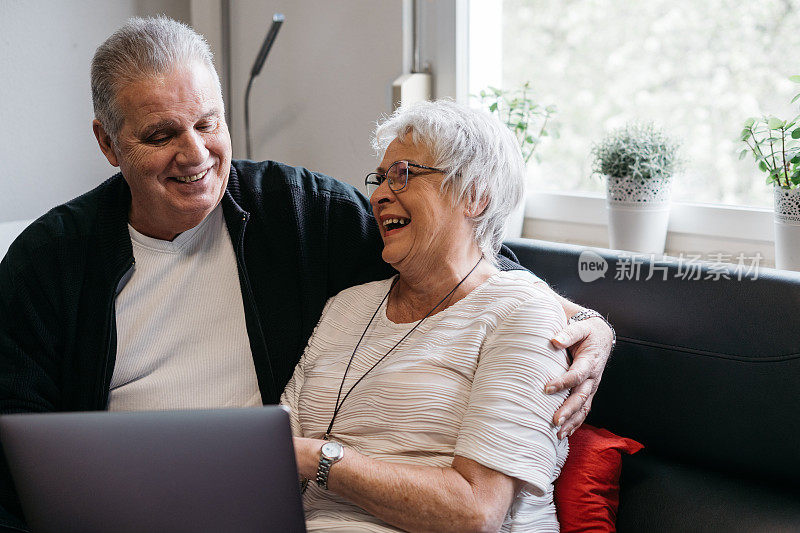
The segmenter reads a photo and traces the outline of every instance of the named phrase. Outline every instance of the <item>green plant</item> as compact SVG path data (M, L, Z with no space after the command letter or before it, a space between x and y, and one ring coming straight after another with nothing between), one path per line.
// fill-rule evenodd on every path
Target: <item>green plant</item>
M481 104L486 107L511 129L515 135L522 151L523 156L526 163L535 155L537 162L540 158L535 152L543 137L550 135L557 138L558 134L550 119L557 112L556 105L541 106L533 97L530 82L525 82L521 89L511 90L503 90L493 87L480 91L479 96Z
M752 154L760 170L767 173L766 183L788 189L800 187L800 128L798 124L799 114L790 120L782 120L773 116L764 115L760 117L750 117L744 123L744 128L740 134L740 140L748 147L740 151L739 160L743 159L748 153ZM793 82L800 83L800 75L796 75L789 78ZM792 104L800 98L800 92L791 100Z
M658 179L667 181L680 166L678 155L679 143L674 141L652 123L629 123L623 127L612 131L599 142L594 144L591 152L594 158L593 170L595 174L618 178L629 177L636 180Z

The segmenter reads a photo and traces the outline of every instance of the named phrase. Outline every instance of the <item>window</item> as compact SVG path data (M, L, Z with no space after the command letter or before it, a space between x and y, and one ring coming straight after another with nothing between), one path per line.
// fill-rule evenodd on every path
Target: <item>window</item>
M798 113L797 106L788 102L798 89L787 77L800 72L800 31L800 0L763 0L756 2L726 0L574 0L474 0L470 1L469 64L469 94L476 94L489 83L512 89L530 80L540 102L557 105L560 136L539 146L540 165L530 164L530 180L534 190L603 192L603 180L591 175L591 145L607 131L631 120L653 120L682 141L686 167L675 179L673 199L679 201L771 207L772 192L750 157L740 161L738 136L746 117L766 113L789 119Z

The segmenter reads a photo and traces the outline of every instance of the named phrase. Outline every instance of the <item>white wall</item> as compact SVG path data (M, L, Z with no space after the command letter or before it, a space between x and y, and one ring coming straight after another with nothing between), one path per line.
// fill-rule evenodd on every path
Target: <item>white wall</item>
M92 111L89 79L90 61L96 47L130 16L163 13L186 20L189 16L189 0L158 1L154 0L0 0L0 150L0 221L35 218L50 208L90 189L115 172L99 151L91 129Z
M363 177L378 164L370 143L370 136L380 115L391 112L391 82L402 73L402 0L269 0L231 1L231 49L232 95L228 102L232 115L232 134L235 157L244 157L243 97L252 63L271 23L273 12L283 13L286 18L265 66L252 88L250 107L254 159L273 159L323 172L363 188Z

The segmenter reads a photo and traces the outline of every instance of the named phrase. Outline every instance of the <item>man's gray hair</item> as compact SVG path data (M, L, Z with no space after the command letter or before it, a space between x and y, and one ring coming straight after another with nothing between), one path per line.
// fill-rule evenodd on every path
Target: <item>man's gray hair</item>
M185 24L162 15L150 18L131 18L96 49L91 66L91 88L95 117L114 141L122 126L123 117L116 100L117 91L125 84L154 76L168 73L175 68L199 61L206 65L219 86L219 78L213 64L213 54L205 38Z
M377 126L373 143L374 148L382 154L395 138L402 139L408 134L415 145L427 148L432 158L431 165L446 170L441 192L450 194L455 204L465 200L479 204L485 201L486 206L482 213L473 218L474 238L487 260L495 262L509 216L522 199L524 189L525 165L519 145L509 128L493 115L447 100L419 102L399 109Z

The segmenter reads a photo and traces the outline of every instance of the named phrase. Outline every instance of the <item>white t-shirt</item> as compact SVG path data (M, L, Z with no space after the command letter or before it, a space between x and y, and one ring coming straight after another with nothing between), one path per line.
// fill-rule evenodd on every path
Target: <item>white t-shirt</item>
M116 296L117 355L110 387L109 410L158 410L258 406L262 403L246 328L242 296L234 251L224 220L221 206L217 206L199 225L179 235L172 242L147 237L129 226L135 262L133 273Z
M563 309L535 276L525 271L499 272L449 308L430 317L358 384L342 406L332 431L333 439L372 458L398 463L447 467L456 454L527 482L508 512L502 531L559 531L552 495L553 485L568 454L568 440L559 440L551 422L553 414L566 398L566 392L549 396L542 391L549 380L564 373L568 366L566 351L555 349L549 340L566 325ZM292 409L293 434L320 439L330 422L344 370L358 339L391 285L391 279L349 288L329 300L281 401ZM309 531L397 531L333 492L320 489L312 481L303 497ZM415 324L396 324L387 319L383 303L359 348L343 386L343 394Z

